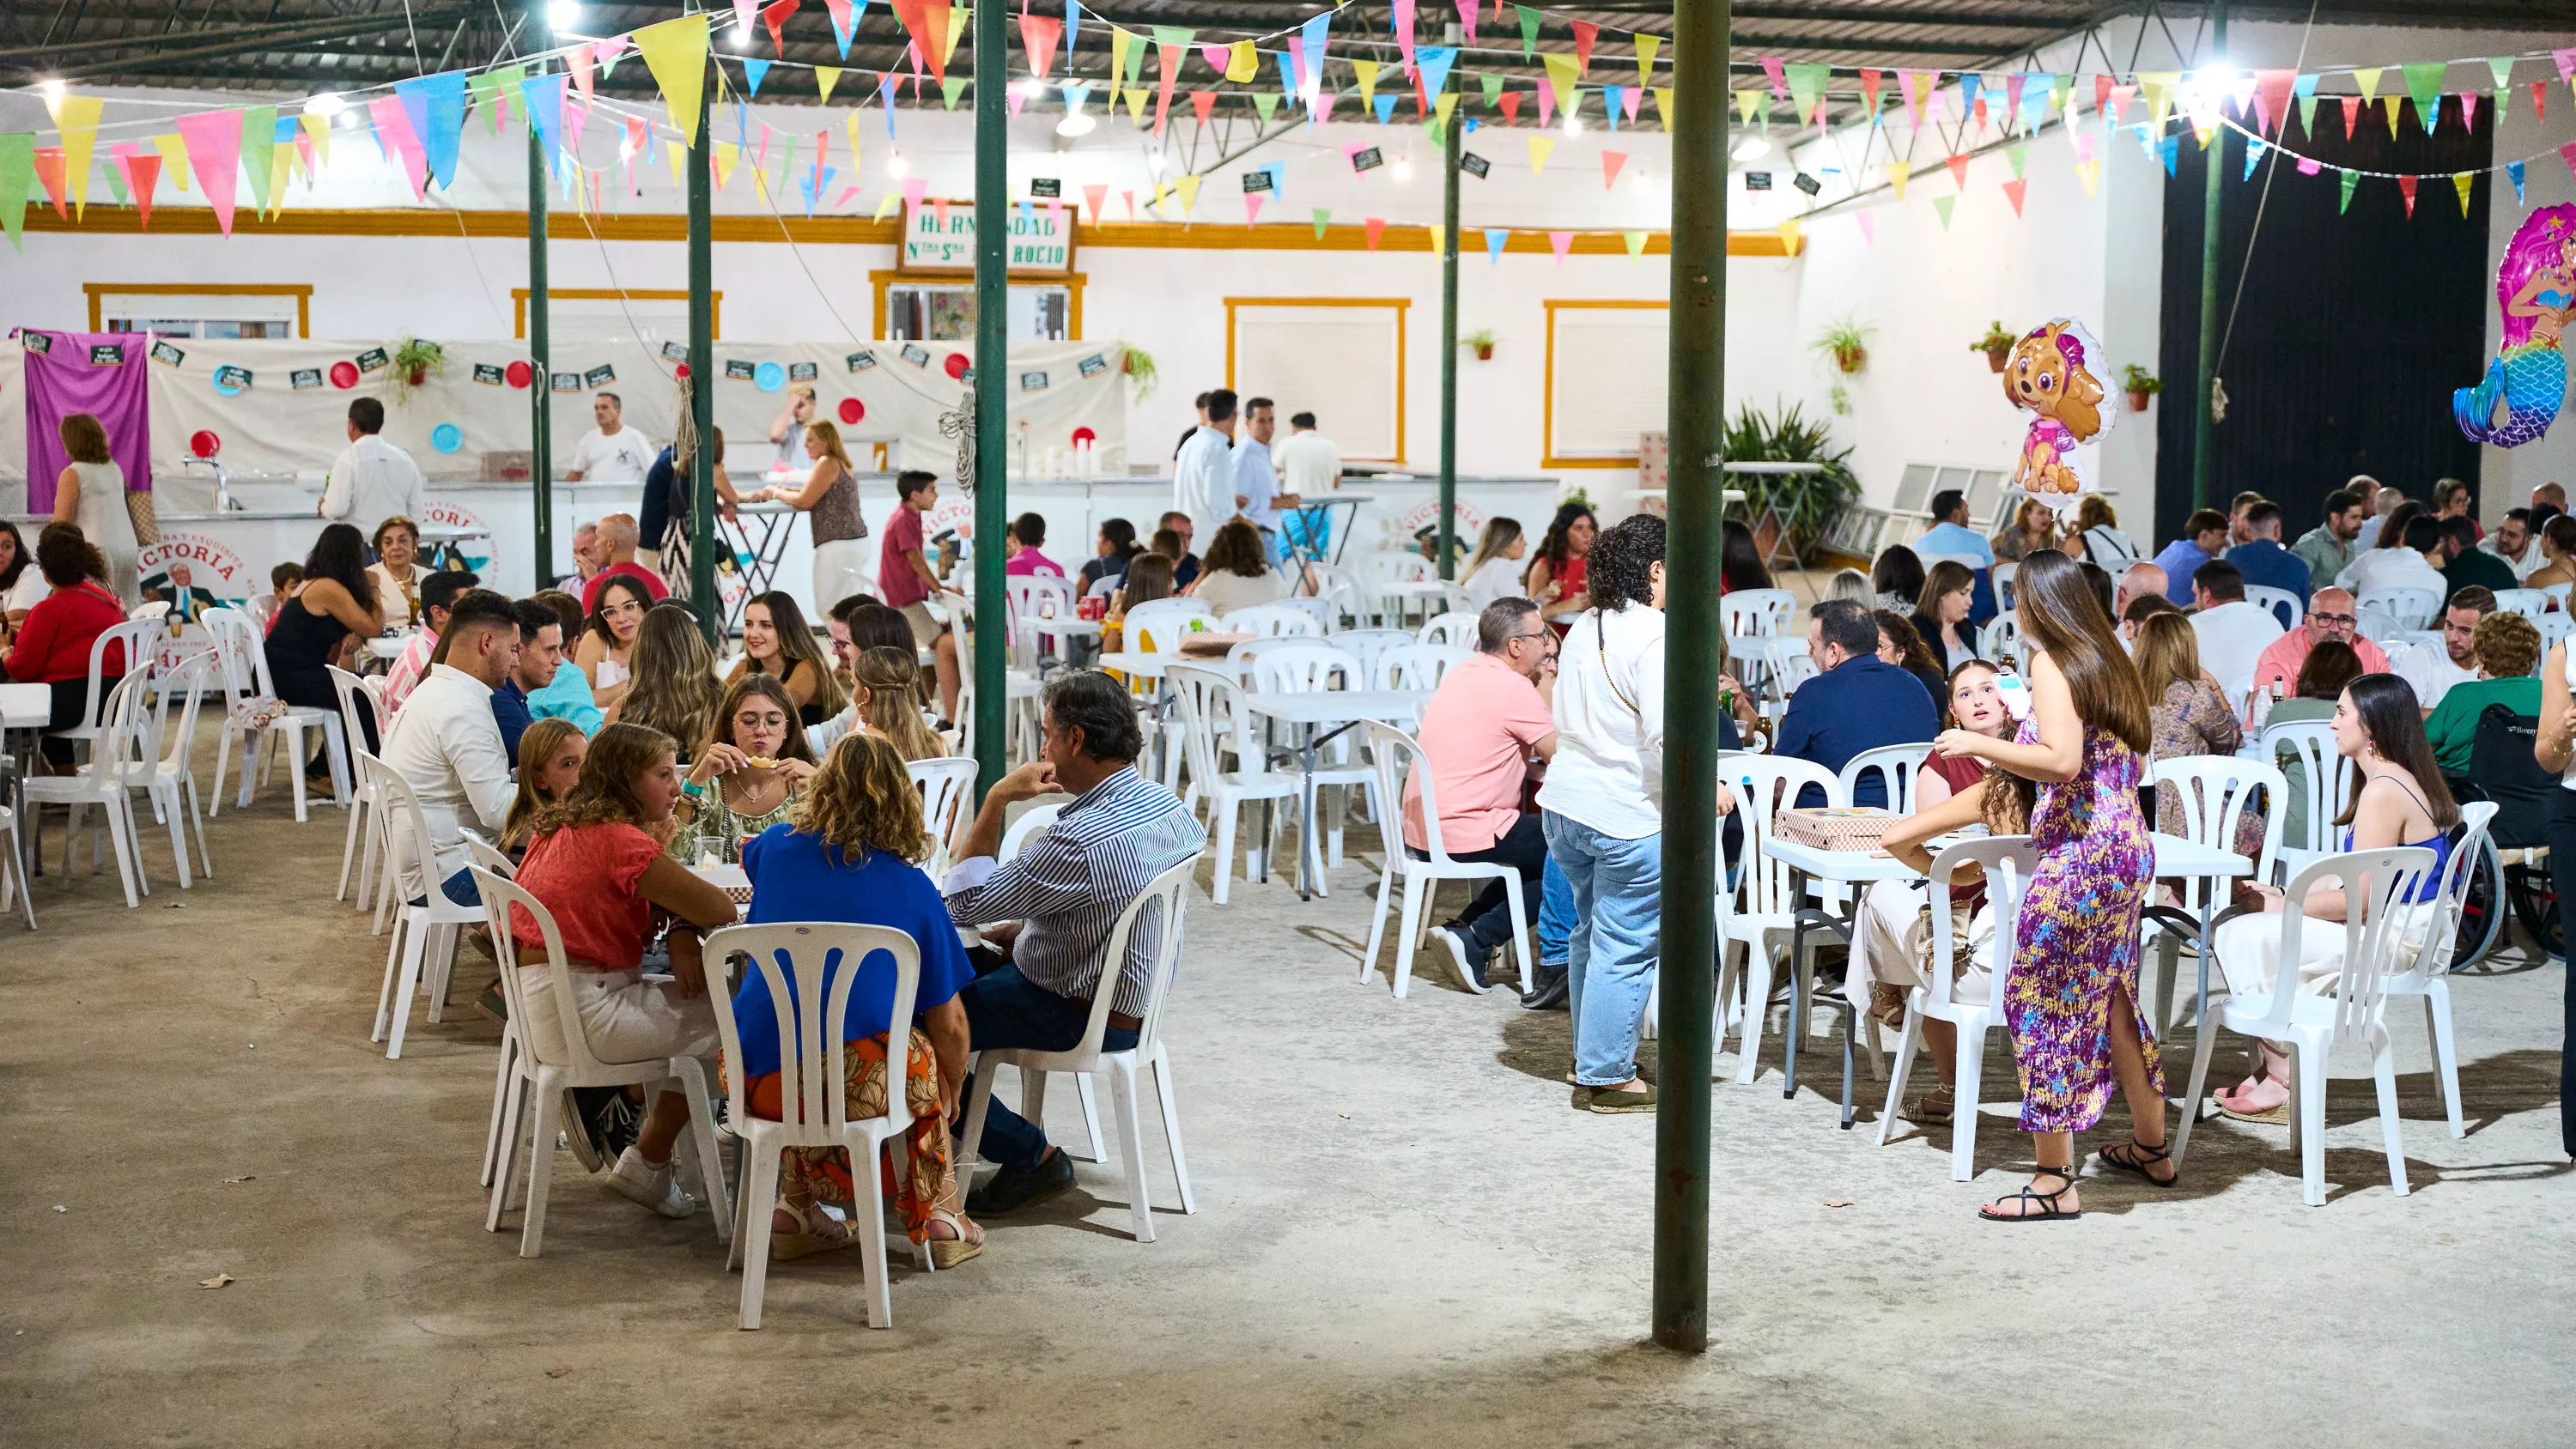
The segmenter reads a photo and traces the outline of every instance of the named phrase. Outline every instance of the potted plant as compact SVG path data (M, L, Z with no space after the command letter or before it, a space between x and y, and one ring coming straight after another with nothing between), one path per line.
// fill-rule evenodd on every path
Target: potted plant
M1985 335L1971 344L1969 350L1986 353L1992 372L1999 373L2004 371L2009 354L2018 341L2015 336L2004 329L1998 320L1991 323Z
M1725 485L1745 492L1744 517L1759 521L1755 538L1767 555L1775 541L1767 520L1776 500L1792 551L1801 559L1825 533L1836 515L1862 492L1848 461L1850 449L1831 450L1828 424L1805 420L1801 407L1789 404L1768 417L1747 403L1728 421L1720 440L1720 456L1724 462L1814 462L1824 470L1813 474L1728 474Z
M2133 363L2124 365L2123 372L2124 387L2131 409L2138 412L2147 410L2151 398L2162 390L2160 380Z
M1489 329L1480 329L1459 339L1460 345L1473 349L1478 361L1491 361L1497 340L1496 335Z
M1158 364L1151 354L1131 343L1123 344L1124 352L1122 371L1132 385L1134 398L1139 401L1150 394L1158 380Z
M1840 373L1855 374L1863 370L1867 361L1867 344L1876 332L1874 328L1861 325L1853 317L1846 317L1828 324L1824 330L1810 345L1812 350L1829 358Z
M446 360L443 345L406 336L393 354L392 367L395 377L397 401L407 401L409 389L423 386L431 373L443 374Z

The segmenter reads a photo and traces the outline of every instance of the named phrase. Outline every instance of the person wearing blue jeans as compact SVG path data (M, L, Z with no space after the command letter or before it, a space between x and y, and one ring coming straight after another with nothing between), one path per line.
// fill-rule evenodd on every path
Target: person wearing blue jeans
M1634 1059L1639 1024L1653 985L1660 952L1660 832L1623 840L1551 812L1543 820L1552 858L1565 875L1583 928L1570 936L1567 975L1575 1054L1574 1079L1578 1089L1612 1090L1637 1078Z
M1542 873L1541 907L1536 929L1538 944L1538 989L1526 1004L1536 1009L1551 1009L1561 1001L1548 1000L1553 985L1563 980L1570 952L1570 939L1580 923L1572 885L1550 851Z
M974 1049L1007 1048L1061 1051L1080 1045L1090 1014L1090 1006L1035 986L1013 965L981 951L973 954L981 975L959 991ZM1018 1115L997 1092L988 1103L978 1155L1013 1174L1036 1174L1050 1152L1043 1128ZM1137 1024L1121 1025L1115 1013L1101 1043L1105 1052L1132 1049L1138 1037ZM971 1100L975 1083L970 1073L961 1092L961 1102Z

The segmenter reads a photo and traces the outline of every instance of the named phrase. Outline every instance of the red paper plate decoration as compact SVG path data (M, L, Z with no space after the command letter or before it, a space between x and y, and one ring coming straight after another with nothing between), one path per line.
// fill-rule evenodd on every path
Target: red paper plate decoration
M211 459L219 453L221 446L220 436L210 430L197 430L190 439L190 448L193 456L203 459Z
M360 379L360 371L353 362L344 360L334 363L329 372L329 378L334 387L343 390L355 387Z
M855 425L861 422L866 414L864 403L856 397L846 397L838 404L838 416L843 425Z
M680 379L687 379L690 375L690 369L687 363L680 363L676 365L675 376Z
M506 366L505 375L508 385L515 389L525 389L531 385L534 375L533 368L525 361L514 361Z
M953 353L948 356L944 365L947 375L953 379L962 380L970 367L969 359L962 353Z
M1076 446L1095 445L1097 438L1095 430L1088 426L1081 426L1073 431L1071 441Z

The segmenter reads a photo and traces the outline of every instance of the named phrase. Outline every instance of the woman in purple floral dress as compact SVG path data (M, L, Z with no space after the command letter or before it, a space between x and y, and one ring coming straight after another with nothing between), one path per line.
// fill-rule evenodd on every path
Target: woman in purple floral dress
M2096 1124L2116 1082L2132 1113L2133 1139L2100 1152L2102 1164L2165 1185L2177 1175L2165 1152L2164 1101L2155 1039L2137 1011L2139 918L2152 867L2149 831L2135 795L2153 730L2144 687L2078 564L2058 550L2039 550L2026 558L2016 579L2020 636L2033 645L2027 714L2011 742L1953 729L1935 743L1943 755L1974 754L2038 787L2029 828L2039 861L2025 892L2004 989L2004 1008L2025 1095L2019 1126L2033 1134L2038 1169L2029 1185L1980 1209L1992 1221L2048 1221L2081 1215L2073 1173L2072 1134Z

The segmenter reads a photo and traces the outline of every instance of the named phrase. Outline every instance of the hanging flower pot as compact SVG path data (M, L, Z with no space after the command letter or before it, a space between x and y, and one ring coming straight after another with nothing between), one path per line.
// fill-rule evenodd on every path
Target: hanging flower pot
M2134 363L2124 366L2124 388L2132 411L2143 412L2147 410L2151 398L2161 390L2161 381Z
M1495 334L1489 330L1479 330L1460 338L1460 344L1471 349L1478 361L1488 361L1492 359L1497 342Z
M1970 351L1984 352L1989 362L1991 371L1999 374L2005 371L2009 356L2016 343L2015 337L2004 330L1999 320L1991 323L1986 334L1970 344Z

